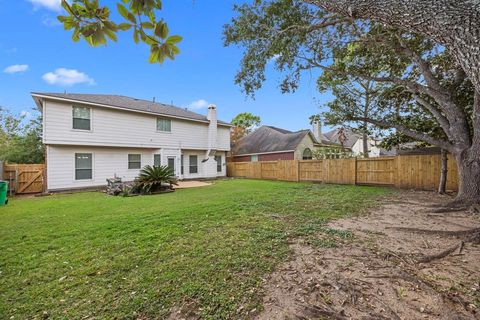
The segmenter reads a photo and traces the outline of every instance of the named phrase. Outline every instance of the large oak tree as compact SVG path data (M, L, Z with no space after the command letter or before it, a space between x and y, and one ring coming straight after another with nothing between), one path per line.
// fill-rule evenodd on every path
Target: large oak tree
M470 53L466 63L451 46L462 36L460 31L450 39L435 37L431 34L435 30L429 29L422 34L400 31L396 28L385 26L390 16L398 15L404 10L405 15L413 14L409 19L394 17L389 25L408 29L412 25L423 24L434 17L421 18L425 14L435 16L432 1L350 1L328 1L273 0L259 1L252 5L235 6L239 14L225 29L225 43L240 45L246 49L236 80L248 94L260 88L265 78L265 68L272 57L277 57L275 67L285 76L281 86L283 92L296 89L303 71L317 68L323 71L391 84L393 88L400 87L409 94L409 98L428 115L443 132L443 138L409 125L408 120L416 110L409 110L411 103L398 104L395 95L379 117L352 117L351 120L366 121L379 127L393 128L412 138L438 146L451 152L456 158L460 175L460 184L457 200L463 203L480 202L480 107L480 99L478 94L470 101L463 101L462 96L473 97L474 88L470 80L475 83L475 71L464 67L465 63L470 65L478 43L471 42ZM372 75L366 68L359 69L342 63L346 53L351 57L365 57L380 65L384 68ZM407 2L423 14L406 12ZM396 4L399 11L383 9ZM424 3L428 11L420 11L419 3ZM465 21L472 21L471 13L466 13ZM379 15L377 24L372 18L376 11ZM447 14L440 12L439 16L447 20ZM460 1L459 8L468 5ZM452 25L445 23L445 30ZM379 4L378 8L367 4ZM420 28L410 30L420 32ZM476 28L471 27L466 33ZM455 59L448 59L451 54Z

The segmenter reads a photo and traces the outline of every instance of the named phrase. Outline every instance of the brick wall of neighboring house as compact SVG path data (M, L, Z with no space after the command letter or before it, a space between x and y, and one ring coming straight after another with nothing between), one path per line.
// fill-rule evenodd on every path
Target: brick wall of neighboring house
M250 156L234 156L231 158L233 161L234 162L249 162L251 158Z
M287 160L294 160L294 152L285 152L281 153L261 154L258 155L258 161L266 161ZM235 162L250 162L251 160L251 156L233 156L232 160Z
M294 152L283 152L285 153L281 153L263 154L259 155L258 160L261 161L266 161L285 160L294 160Z
M310 135L308 133L302 140L295 151L295 156L293 157L297 160L302 160L303 158L303 153L306 148L308 148L313 152L316 148L314 147L314 143Z

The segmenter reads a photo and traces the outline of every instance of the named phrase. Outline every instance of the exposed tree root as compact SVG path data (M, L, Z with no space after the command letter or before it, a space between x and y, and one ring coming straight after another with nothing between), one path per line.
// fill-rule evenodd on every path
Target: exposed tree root
M456 231L434 230L416 228L400 227L388 227L386 228L402 231L415 233L435 235L445 236L452 237L466 238L468 242L473 242L472 240L468 240L470 237L480 233L480 228L476 228L472 229Z
M454 212L467 211L473 213L479 213L480 211L480 203L473 201L469 201L460 199L456 199L442 206L430 211L430 212L435 213L447 213Z
M459 255L460 254L462 250L464 245L464 243L462 240L460 243L450 247L443 251L433 255L426 256L418 260L419 263L428 263L433 261L436 260L444 258L458 250Z

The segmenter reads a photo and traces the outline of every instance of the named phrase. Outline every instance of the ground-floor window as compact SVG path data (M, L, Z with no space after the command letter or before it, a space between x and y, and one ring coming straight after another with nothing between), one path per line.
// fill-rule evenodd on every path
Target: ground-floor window
M140 169L141 167L141 154L128 154L128 169Z
M252 155L251 158L251 162L257 162L258 160L258 155Z
M160 167L161 165L161 155L159 154L154 154L154 166L156 167Z
M222 170L222 157L220 156L215 156L215 160L217 163L217 172L221 172Z
M172 170L172 172L176 173L175 172L175 157L168 157L167 160L167 164L168 168Z
M75 156L75 180L88 180L92 179L92 154L90 153L76 153Z
M198 173L198 159L197 155L190 155L189 158L189 174Z

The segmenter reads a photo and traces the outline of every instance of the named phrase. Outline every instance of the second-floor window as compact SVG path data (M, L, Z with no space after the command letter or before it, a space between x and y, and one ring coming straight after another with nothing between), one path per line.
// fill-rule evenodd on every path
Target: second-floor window
M164 132L171 132L171 121L170 119L162 118L157 118L157 131Z
M141 167L141 154L128 154L128 169L140 169Z
M73 118L73 129L84 130L91 130L91 109L87 107L84 107L74 106L72 110Z

